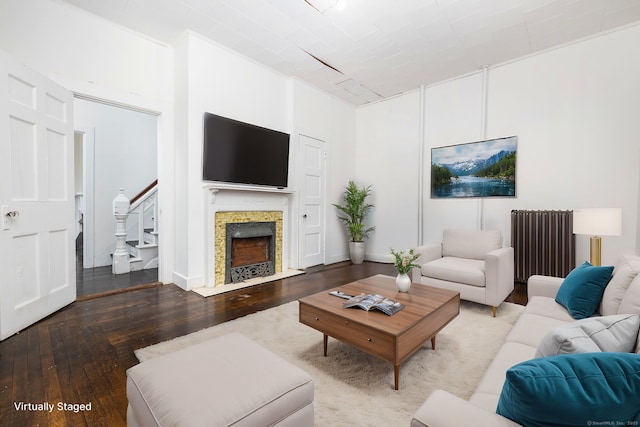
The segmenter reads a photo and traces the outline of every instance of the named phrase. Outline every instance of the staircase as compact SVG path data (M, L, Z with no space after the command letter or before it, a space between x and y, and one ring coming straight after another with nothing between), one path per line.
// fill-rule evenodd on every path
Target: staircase
M141 244L139 240L127 241L127 249L130 256L130 271L136 271L144 269L157 268L158 266L158 256L157 233L151 229L145 229L143 233L143 239Z
M113 255L112 273L120 274L158 267L158 225L157 218L158 214L157 193L157 179L131 200L127 199L122 189L113 202L114 216L116 220L116 249Z

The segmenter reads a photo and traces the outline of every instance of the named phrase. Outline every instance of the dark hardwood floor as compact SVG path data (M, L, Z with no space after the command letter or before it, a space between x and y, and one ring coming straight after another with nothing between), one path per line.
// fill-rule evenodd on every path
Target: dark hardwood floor
M78 300L100 297L120 292L127 288L131 288L158 282L158 269L148 269L117 275L112 274L112 267L108 266L83 269L83 233L80 233L76 239L76 288Z
M193 292L186 292L174 285L149 284L102 297L78 301L0 343L0 426L126 426L126 369L138 363L133 350L180 336L258 311L296 300L304 296L375 274L396 275L392 265L366 262L361 265L353 265L349 262L309 269L305 274L208 298L204 298ZM526 305L526 290L524 285L516 283L516 289L507 301ZM59 410L58 401L62 404L91 404L91 411ZM34 406L45 402L53 404L55 408L49 413ZM487 316L491 315L487 306Z

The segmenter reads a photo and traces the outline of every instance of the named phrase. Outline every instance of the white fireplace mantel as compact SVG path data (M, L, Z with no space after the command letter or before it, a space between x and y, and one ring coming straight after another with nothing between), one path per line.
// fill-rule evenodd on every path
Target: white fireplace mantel
M229 191L237 192L268 193L277 194L292 195L296 192L289 188L272 187L251 185L230 184L224 183L207 183L202 187L209 191L211 200L210 203L215 203L215 199L217 194L222 191L226 192Z

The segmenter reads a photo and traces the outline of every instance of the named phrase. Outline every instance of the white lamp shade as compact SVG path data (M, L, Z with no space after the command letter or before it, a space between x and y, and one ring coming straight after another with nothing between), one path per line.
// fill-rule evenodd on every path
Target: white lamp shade
M620 208L599 208L595 209L578 209L573 211L573 230L574 234L582 234L596 236L617 236L621 235L621 225L622 217Z

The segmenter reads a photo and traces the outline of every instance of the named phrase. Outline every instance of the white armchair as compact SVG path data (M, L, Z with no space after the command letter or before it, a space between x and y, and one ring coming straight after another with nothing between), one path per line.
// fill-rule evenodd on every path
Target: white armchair
M462 299L492 306L492 314L495 318L497 308L514 289L514 260L513 247L502 247L502 236L500 230L463 230L445 229L443 233L443 239L441 243L424 245L416 248L416 253L421 254L415 263L421 266L412 270L412 282L458 291Z

